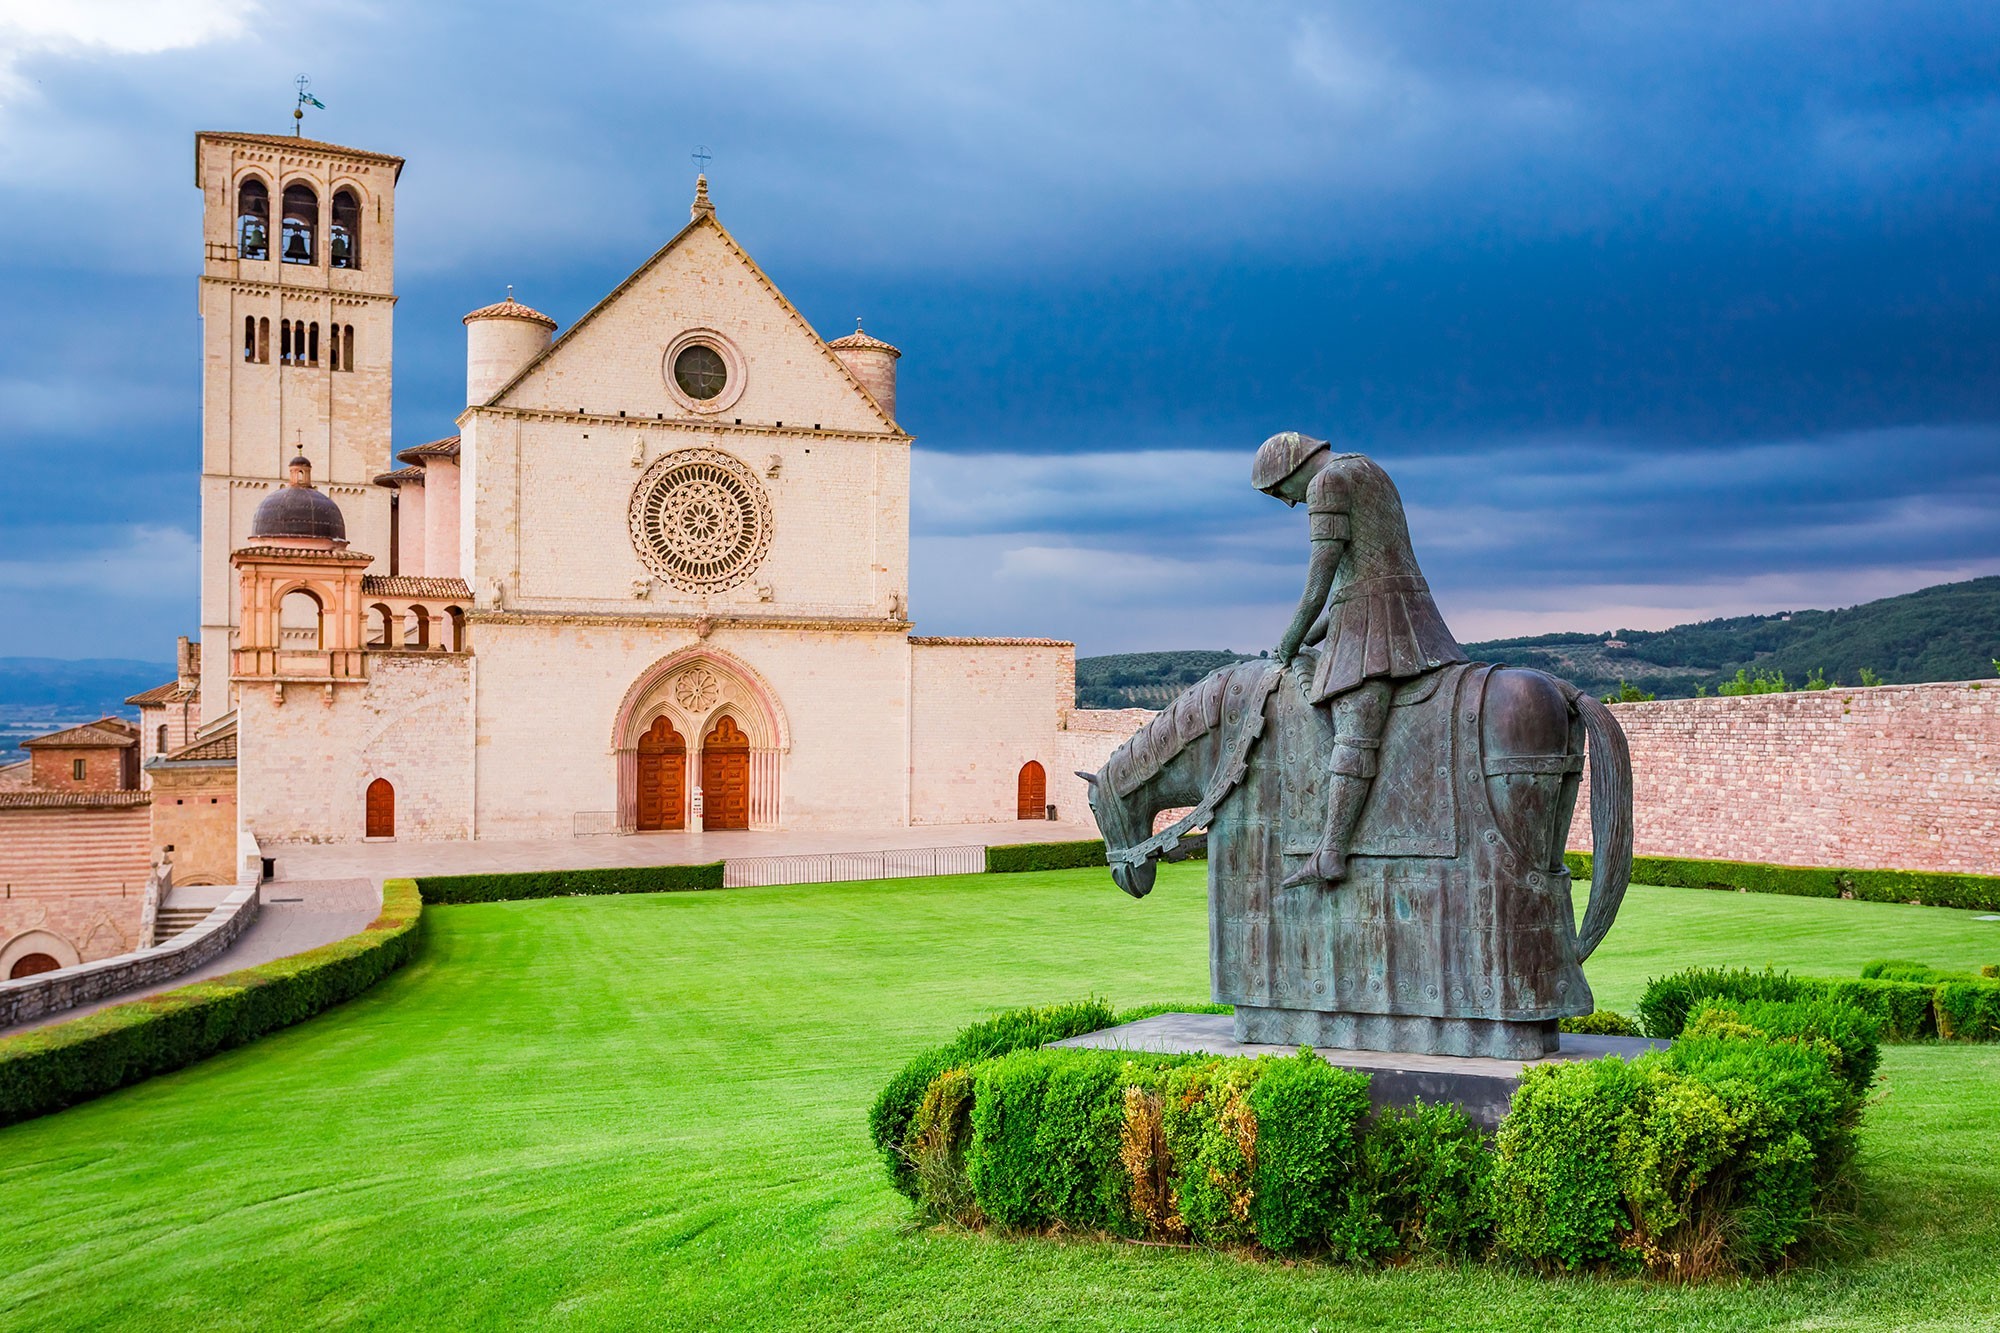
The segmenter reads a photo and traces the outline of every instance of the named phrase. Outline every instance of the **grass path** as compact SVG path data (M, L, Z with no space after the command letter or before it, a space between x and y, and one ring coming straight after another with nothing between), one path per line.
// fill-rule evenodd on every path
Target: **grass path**
M424 957L371 994L325 1017L194 1068L0 1134L0 1328L530 1327L795 1328L1480 1328L1961 1328L2000 1325L2000 1048L1892 1047L1885 1063L1890 1091L1866 1130L1882 1239L1859 1264L1734 1288L1687 1290L1582 1280L1550 1284L1479 1269L1414 1268L1376 1273L1084 1242L1016 1242L911 1231L867 1144L862 1113L880 1083L911 1053L992 1008L1100 993L1118 1004L1206 996L1205 912L1197 866L1176 866L1146 902L1126 900L1095 871L436 908ZM1959 967L2000 958L2000 924L1938 909L1639 888L1589 971L1602 1004L1630 1009L1646 976L1697 961L1852 974L1867 958L1896 954Z

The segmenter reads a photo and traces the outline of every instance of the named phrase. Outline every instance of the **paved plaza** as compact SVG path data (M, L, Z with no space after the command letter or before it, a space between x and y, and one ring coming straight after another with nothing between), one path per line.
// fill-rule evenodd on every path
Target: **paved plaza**
M708 863L740 859L1097 839L1096 826L1052 820L811 831L698 831L511 841L390 841L312 845L265 845L264 854L275 862L275 876L266 887L266 902L288 882L366 879L378 886L383 879L407 876L564 870Z

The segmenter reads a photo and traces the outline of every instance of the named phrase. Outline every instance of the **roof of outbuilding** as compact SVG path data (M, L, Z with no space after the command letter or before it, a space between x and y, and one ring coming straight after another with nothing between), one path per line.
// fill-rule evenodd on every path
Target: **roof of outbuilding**
M416 465L407 465L376 476L373 480L375 484L392 487L408 484L422 485L424 481L424 468Z
M151 792L136 789L111 791L54 791L31 789L27 790L0 790L0 809L66 807L129 808L151 804Z
M177 679L128 697L123 701L128 705L141 707L158 706L199 698L199 688L183 688Z
M108 716L95 721L22 741L21 748L92 748L125 747L137 744L137 728L121 719Z
M462 323L468 324L474 320L494 318L510 318L542 323L552 330L558 326L554 319L515 300L510 295L507 299L475 310L463 316Z
M391 575L387 576L364 575L362 582L364 595L374 595L421 598L470 599L471 595L468 583L460 578Z
M396 453L397 460L406 463L415 464L421 459L436 457L445 458L458 458L461 451L461 436L453 435L408 448Z
M233 725L221 733L197 740L190 744L172 752L156 762L170 763L233 760L237 758L237 733Z

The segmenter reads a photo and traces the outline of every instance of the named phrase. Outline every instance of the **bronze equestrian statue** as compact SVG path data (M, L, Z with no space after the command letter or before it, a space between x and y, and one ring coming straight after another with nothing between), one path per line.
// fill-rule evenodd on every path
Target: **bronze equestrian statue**
M1523 1059L1555 1051L1558 1019L1594 1008L1581 965L1609 929L1629 880L1632 847L1630 755L1618 723L1596 699L1543 672L1468 662L1432 602L1411 550L1400 498L1384 470L1361 454L1336 454L1312 438L1287 432L1265 442L1252 473L1258 489L1308 508L1313 546L1305 596L1274 657L1225 666L1184 692L1086 778L1115 882L1136 898L1151 891L1159 858L1176 859L1195 831L1207 829L1213 998L1234 1005L1238 1041ZM1592 780L1594 879L1580 929L1563 856L1586 753ZM1156 815L1179 808L1188 812L1155 833Z

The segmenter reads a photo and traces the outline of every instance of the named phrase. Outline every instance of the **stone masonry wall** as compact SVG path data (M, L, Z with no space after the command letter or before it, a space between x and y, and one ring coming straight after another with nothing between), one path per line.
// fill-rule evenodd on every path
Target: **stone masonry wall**
M398 839L435 840L467 837L471 804L470 658L456 653L370 653L368 682L363 686L337 687L331 704L321 686L292 685L281 705L267 684L240 687L237 780L242 825L264 843L359 841L365 830L365 791L373 779L386 778L395 790L395 826Z
M1101 769L1113 751L1156 714L1145 709L1101 710L1070 709L1066 712L1058 742L1059 756L1058 767L1050 773L1050 800L1057 805L1064 819L1085 823L1090 822L1087 785L1076 775L1077 771L1095 772Z
M1041 763L1053 794L1060 763L1060 720L1073 700L1074 647L1053 641L918 639L911 640L911 823L1014 822L1018 815L1019 770L1030 761ZM1057 801L1051 794L1045 803L1058 804L1059 819L1085 815L1084 806Z
M1612 708L1631 743L1635 786L1635 843L1638 854L1861 868L1896 868L2000 873L2000 681L1881 687L1627 704ZM1590 849L1587 785L1572 827L1571 848Z

